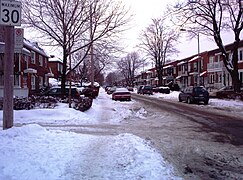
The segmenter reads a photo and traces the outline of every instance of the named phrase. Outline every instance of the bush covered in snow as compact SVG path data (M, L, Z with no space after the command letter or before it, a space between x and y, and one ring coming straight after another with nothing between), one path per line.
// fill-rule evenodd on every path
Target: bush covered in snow
M47 108L51 109L56 107L58 102L67 103L68 103L68 98L62 99L57 97L45 96L31 96L27 98L22 98L16 97L14 98L13 109L16 110L27 110L35 108ZM72 99L72 106L74 109L79 110L83 112L89 109L92 105L92 99L87 97L81 97L78 99ZM1 98L0 101L0 110L3 110L3 98Z

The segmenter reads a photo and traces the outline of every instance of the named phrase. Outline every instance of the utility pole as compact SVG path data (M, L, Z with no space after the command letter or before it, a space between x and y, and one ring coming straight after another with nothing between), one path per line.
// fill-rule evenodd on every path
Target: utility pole
M91 87L93 92L94 84L94 66L93 51L93 13L92 2L89 3L91 3L90 6L90 40L91 42L90 47L91 45L90 50L90 62L91 64L90 63L91 75Z
M197 84L198 82L198 86L200 86L200 75L201 63L200 50L200 45L199 32L197 33L198 47L198 77L197 82L198 80Z
M4 87L3 92L4 90L3 96L4 94L3 101L3 129L7 129L12 127L13 125L13 92L14 80L13 82L14 76L14 50L15 46L14 35L14 26L21 26L21 2L15 1L14 0L8 1L7 0L3 2L2 4L0 0L0 26L2 26L4 33L3 32L4 36L3 39L5 43L4 60L3 67L4 65Z
M5 38L4 36L5 44L4 64L4 88L3 107L3 129L7 129L12 127L13 125L13 81L14 73L13 75L14 63L14 26L7 26L4 28L4 32Z

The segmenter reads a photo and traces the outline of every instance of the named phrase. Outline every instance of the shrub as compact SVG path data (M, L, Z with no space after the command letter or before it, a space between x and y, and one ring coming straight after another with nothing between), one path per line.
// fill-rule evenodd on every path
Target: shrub
M27 98L22 98L16 97L14 98L13 109L16 110L27 110L35 108L52 108L56 107L58 102L67 103L68 103L68 98L64 99L59 98L50 96L31 96ZM73 108L77 110L79 110L83 112L89 109L92 105L92 98L86 97L81 97L78 99L72 99ZM3 98L0 98L0 110L3 110Z

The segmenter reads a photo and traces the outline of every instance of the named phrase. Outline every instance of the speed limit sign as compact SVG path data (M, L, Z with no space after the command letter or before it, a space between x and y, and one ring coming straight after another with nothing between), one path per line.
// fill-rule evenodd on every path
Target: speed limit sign
M1 0L0 7L0 25L15 26L20 26L21 24L21 2L15 1L13 1Z

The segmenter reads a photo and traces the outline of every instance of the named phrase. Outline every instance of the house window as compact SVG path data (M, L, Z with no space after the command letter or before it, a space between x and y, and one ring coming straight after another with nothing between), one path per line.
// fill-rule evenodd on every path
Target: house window
M24 68L28 68L28 60L29 56L25 55L23 55L24 59Z
M210 83L214 83L214 75L212 74L210 74Z
M47 66L47 62L48 62L47 58L44 58L45 66L46 68Z
M33 74L31 77L31 89L33 90L37 89L35 87L36 82L35 77Z
M34 64L36 63L36 53L33 51L31 51L31 63Z
M239 49L238 54L239 61L243 61L243 49Z
M203 60L202 58L200 62L201 66L201 69L203 69Z
M20 76L18 75L14 75L14 85L16 86L20 86Z
M58 71L61 72L62 72L62 64L58 64Z
M43 59L42 55L39 55L39 65L42 66L43 66Z
M43 77L40 76L39 79L39 87L42 88L43 86Z
M194 62L193 64L194 70L197 70L197 62Z
M217 57L216 62L220 62L221 56L222 55L217 55Z
M214 56L210 56L209 59L209 63L212 64L214 63Z
M239 72L239 78L241 83L243 84L243 71L241 72Z

